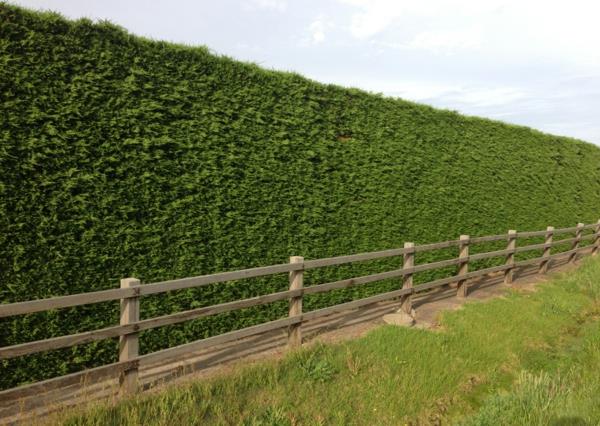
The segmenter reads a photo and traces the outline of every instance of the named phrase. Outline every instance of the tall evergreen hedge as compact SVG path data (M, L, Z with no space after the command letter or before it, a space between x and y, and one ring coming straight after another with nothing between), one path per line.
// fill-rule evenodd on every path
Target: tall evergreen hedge
M6 303L117 287L120 278L134 276L148 282L285 262L290 254L314 258L399 247L405 240L420 243L456 238L461 233L476 235L503 233L508 229L537 230L549 225L573 226L575 220L594 221L600 217L600 150L591 144L485 119L471 117L358 90L317 83L292 73L276 72L212 54L205 47L188 47L138 38L113 25L85 20L69 21L56 14L33 12L0 3L0 303ZM115 324L118 320L118 304L113 302L6 319L0 322L0 347ZM115 339L3 362L0 366L0 387L8 387L114 361L117 355ZM241 281L143 298L141 314L145 317L286 289L288 279L283 275L270 278ZM286 315L286 303L278 303L143 333L142 350L147 352ZM398 258L310 272L307 282L316 283L384 270L401 262ZM308 297L305 308L312 309L399 286L394 281Z

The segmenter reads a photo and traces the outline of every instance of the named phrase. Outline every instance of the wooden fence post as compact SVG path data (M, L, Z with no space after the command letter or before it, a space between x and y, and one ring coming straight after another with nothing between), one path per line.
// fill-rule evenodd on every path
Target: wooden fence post
M460 240L459 249L459 259L463 259L459 265L458 271L458 275L464 275L468 273L469 266L468 262L469 258L469 235L461 235L459 239ZM457 297L467 297L467 287L466 280L458 280L457 293Z
M297 348L301 346L302 342L301 322L289 326L288 331L288 348ZM303 289L303 269L295 271L290 271L289 276L289 290ZM290 298L289 311L289 317L297 316L302 314L302 305L303 295ZM304 263L304 257L300 256L292 256L290 259L290 263Z
M545 245L542 256L544 258L548 258L551 253L551 245L553 241L553 237L554 227L548 225L544 243ZM545 260L540 263L539 274L546 274L549 266L549 260Z
M575 240L573 243L571 250L577 250L579 247L583 229L584 224L582 223L578 223L577 228L575 232ZM574 263L577 258L577 252L575 252L571 254L569 259L569 263Z
M139 288L134 297L122 299L120 301L120 325L127 325L139 321L140 314L139 299ZM139 336L137 332L132 333L120 336L119 343L119 361L127 361L138 356L139 352ZM133 394L137 392L139 384L138 379L138 367L136 362L131 367L121 373L119 378L120 390L122 394ZM123 288L140 287L140 280L133 278L125 278L120 281L120 287Z
M414 246L415 246L413 242L404 242L404 248L410 250L404 253L403 260L403 269L408 269L414 267L414 256L415 258ZM412 311L412 295L408 294L401 297L401 307L402 311L410 315L411 315ZM403 276L403 282L402 289L407 289L413 287L413 274L411 273Z
M511 284L513 281L514 266L515 260L515 255L514 250L516 249L516 245L517 231L515 230L508 230L508 237L507 250L512 250L512 253L509 253L506 257L506 265L510 267L504 270L504 284Z
M597 255L600 250L600 220L598 220L597 225L595 229L595 232L596 236L594 240L594 247L592 250L592 256L593 256Z

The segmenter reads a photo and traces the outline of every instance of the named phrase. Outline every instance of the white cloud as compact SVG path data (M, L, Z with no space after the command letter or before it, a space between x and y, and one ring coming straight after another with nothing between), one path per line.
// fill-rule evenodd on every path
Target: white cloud
M327 37L327 33L331 30L335 28L334 23L324 15L320 14L310 22L310 24L306 27L304 36L299 40L299 45L304 47L308 46L312 46L321 44L325 41Z
M322 43L325 39L325 30L326 24L321 16L319 17L311 23L309 27L309 31L311 36L311 40L313 44L317 44Z
M265 9L269 9L281 12L285 11L287 8L287 0L251 0L252 5L259 8Z
M476 27L465 29L460 29L452 31L444 30L435 30L422 32L418 34L410 41L405 45L409 48L419 50L427 50L435 52L451 53L456 50L461 50L472 49L480 47L482 42L482 33L481 28Z
M429 51L433 50L437 53L468 49L483 45L492 54L520 55L525 58L534 55L574 61L579 64L600 66L600 26L597 22L600 11L600 2L592 0L572 0L568 2L552 0L436 0L336 0L352 9L351 17L346 27L350 35L358 40L376 39L380 41Z
M502 4L497 0L478 1L468 0L423 0L417 1L397 0L337 0L341 3L355 7L358 11L353 14L349 29L353 36L359 39L365 39L376 35L397 24L404 19L445 17L450 18L458 15L467 16L479 15L491 12Z
M410 40L403 42L391 42L387 41L371 40L371 43L379 47L405 50L428 51L432 53L449 55L467 50L474 50L482 47L482 30L478 25L470 28L461 28L454 30L435 30L419 32ZM384 54L385 50L380 52Z

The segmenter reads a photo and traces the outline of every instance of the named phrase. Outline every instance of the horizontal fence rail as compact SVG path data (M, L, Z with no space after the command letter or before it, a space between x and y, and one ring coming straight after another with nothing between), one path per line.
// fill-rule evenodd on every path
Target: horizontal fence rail
M443 286L456 284L458 297L467 297L467 280L494 273L503 273L505 283L511 283L514 268L539 264L539 273L545 273L551 260L561 257L568 257L569 262L573 262L578 254L590 249L593 256L600 252L600 219L597 223L561 229L548 228L544 231L520 232L510 231L506 234L470 238L466 234L456 240L420 245L406 242L403 248L311 260L295 256L289 263L145 284L134 278L121 280L121 288L0 305L0 318L116 300L121 302L121 320L119 325L68 335L14 345L0 348L0 360L69 347L110 338L119 338L119 362L0 392L0 397L7 395L17 397L27 390L49 386L63 386L74 383L84 376L89 380L96 380L119 374L122 393L138 392L138 368L170 359L195 351L277 329L289 327L288 345L298 347L302 342L301 323L325 316L401 297L401 309L411 313L411 297L415 294ZM145 330L176 324L194 319L285 300L289 300L290 308L288 317L237 330L144 355L139 355L139 333ZM140 320L139 299L144 296L232 281L280 274L289 273L289 290L189 310L152 318ZM394 257L403 256L403 266L394 270L304 287L303 282L304 271L313 269ZM308 312L302 312L302 296L362 285L393 278L401 278L403 283L399 289ZM456 247L458 257L424 264L414 264L415 254ZM457 274L413 286L413 275L418 273L457 266ZM506 241L506 248L482 253L469 254L469 247L475 244ZM469 262L503 257L505 264L469 271ZM515 262L515 254L541 250L543 256ZM544 243L517 246L517 239L544 238ZM570 245L568 250L551 254L552 247ZM555 240L555 235L575 233L575 237ZM591 244L583 247L579 243L591 240ZM582 234L591 229L591 234Z

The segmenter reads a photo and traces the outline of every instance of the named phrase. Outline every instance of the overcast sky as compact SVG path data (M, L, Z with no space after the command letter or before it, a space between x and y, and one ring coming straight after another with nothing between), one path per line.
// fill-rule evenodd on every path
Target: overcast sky
M550 133L572 136L600 145L600 2L590 0L335 0L12 0L13 3L37 9L50 9L72 18L84 17L109 20L138 35L193 45L206 45L215 52L275 69L295 71L318 81L355 87L466 113L534 127Z

